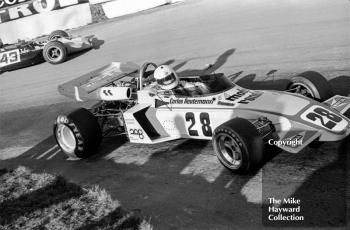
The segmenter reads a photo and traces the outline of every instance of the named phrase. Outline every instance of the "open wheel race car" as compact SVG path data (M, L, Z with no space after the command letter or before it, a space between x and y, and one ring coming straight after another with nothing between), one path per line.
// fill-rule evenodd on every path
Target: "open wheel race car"
M292 78L291 82L286 91L252 90L243 88L235 84L222 74L214 74L184 77L180 81L199 82L207 86L208 92L202 93L195 88L180 92L169 90L162 90L153 86L152 81L153 72L156 65L152 63L145 63L142 68L132 63L123 63L115 62L111 64L59 86L59 92L78 101L94 100L99 101L94 107L89 110L82 108L76 110L67 115L58 115L54 125L54 135L58 144L64 153L71 157L78 158L86 158L96 153L102 138L111 135L127 135L131 143L154 144L184 138L211 140L217 157L224 166L235 173L245 173L256 168L262 162L265 143L273 144L291 153L297 153L313 142L336 141L344 138L350 134L349 112L350 108L350 97L334 96L326 79L318 73L309 71Z
M80 37L74 37L61 30L56 30L58 31L54 31L45 39L25 41L20 41L15 44L8 44L0 46L0 72L10 71L13 70L41 63L45 61L54 64L58 64L63 62L67 59L68 55L88 49L92 48L92 44L90 40L86 38Z

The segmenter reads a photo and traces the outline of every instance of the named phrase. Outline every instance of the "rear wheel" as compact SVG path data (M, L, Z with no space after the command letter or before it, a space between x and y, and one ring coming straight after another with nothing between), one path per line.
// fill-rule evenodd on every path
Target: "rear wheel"
M87 109L81 108L74 111L67 116L63 115L58 116L54 125L53 129L55 138L57 143L60 147L62 151L70 157L77 158L86 158L94 154L97 150L101 142L102 138L102 132L96 117L90 112Z
M48 40L55 40L59 38L62 38L69 37L69 34L66 32L62 30L55 30L57 31L53 31L48 37Z
M228 169L235 173L245 173L255 169L262 162L264 149L264 145L263 140L260 134L256 128L252 123L245 119L241 118L235 118L221 125L215 130L213 138L213 142L214 150L220 162Z
M67 50L64 44L58 41L49 41L45 46L43 50L43 56L45 60L46 61L52 64L58 64L64 62L67 58Z
M292 78L292 81L288 87L288 91L293 93L300 94L307 97L320 101L324 101L334 96L334 94L330 85L326 78L324 77L320 74L316 72L312 71L308 71L303 73L302 73Z

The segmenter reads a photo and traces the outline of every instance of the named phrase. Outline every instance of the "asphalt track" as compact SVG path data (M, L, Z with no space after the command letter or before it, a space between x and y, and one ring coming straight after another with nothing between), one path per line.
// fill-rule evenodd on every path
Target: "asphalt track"
M316 149L307 148L297 155L282 152L276 155L269 151L265 166L256 172L245 176L233 175L223 169L214 156L210 142L182 140L158 145L133 145L120 138L106 139L95 157L81 161L68 161L56 145L52 136L52 124L57 114L66 112L80 106L58 94L57 85L113 61L132 61L141 64L147 61L170 64L182 75L201 73L207 64L213 64L211 71L223 72L231 76L237 83L250 88L282 88L289 76L308 70L318 71L328 78L336 93L350 96L350 51L349 12L350 2L345 0L311 0L307 1L287 0L222 0L218 1L190 0L184 3L163 7L135 15L121 18L75 30L71 33L87 36L95 34L95 49L75 56L67 62L56 66L46 63L0 75L0 168L24 165L39 171L61 174L76 183L87 185L97 184L106 189L128 209L140 209L142 214L150 218L156 229L228 229L257 228L271 224L263 214L262 204L269 197L295 197L301 199L301 208L306 220L297 226L312 227L323 227L338 226L345 229L346 221L350 219L346 204L350 204L349 181L349 138L337 143L327 143Z

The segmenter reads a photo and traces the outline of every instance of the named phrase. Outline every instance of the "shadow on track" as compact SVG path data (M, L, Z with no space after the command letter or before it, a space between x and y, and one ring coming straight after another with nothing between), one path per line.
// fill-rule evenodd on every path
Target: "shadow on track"
M61 175L73 182L82 185L99 185L109 191L114 198L122 202L127 210L140 209L143 215L152 217L152 222L162 229L173 227L183 228L190 226L205 229L211 229L217 226L231 226L234 215L238 222L236 225L246 226L250 220L255 217L257 227L260 219L256 219L260 212L260 206L249 203L241 193L242 187L256 174L241 176L233 175L229 172L224 170L214 155L210 142L194 140L181 140L153 145L133 144L127 143L125 139L108 138L104 140L98 153L93 157L85 160L75 161L68 161L66 156L59 150L52 136L47 137L52 131L52 124L57 114L72 110L77 105L63 103L58 105L43 106L1 114L1 125L7 133L1 133L2 148L10 148L21 145L28 146L37 141L37 144L15 157L0 160L0 168L15 168L21 165L25 166L35 171ZM244 215L237 217L237 205L244 210ZM87 226L99 225L98 221L94 223L86 223ZM16 217L26 214L20 211ZM35 190L30 196L38 194Z
M18 157L1 161L1 167L16 168L19 164L37 171L42 171L61 175L70 180L81 185L92 185L97 184L107 190L129 210L138 209L142 210L142 215L151 216L153 224L162 229L176 226L181 228L190 226L205 229L211 229L216 226L231 226L231 222L237 206L242 207L250 219L259 214L260 210L259 206L247 203L245 199L241 194L241 189L255 174L240 176L234 175L223 169L212 154L212 148L207 141L189 140L182 140L153 145L124 144L124 145L109 143L108 147L102 146L98 154L92 159L76 161L67 161L65 155L61 152L51 158L53 151L42 157L42 152L49 149L55 144L53 138L49 137ZM217 174L211 182L205 179L205 174ZM101 224L100 221L87 223L82 228ZM143 158L144 154L150 157L141 164L138 158ZM245 215L240 220L246 225L248 220ZM105 156L109 153L113 149L112 156L106 160ZM230 180L235 180L234 184L229 184ZM203 163L209 167L202 167ZM20 202L20 199L12 202ZM37 194L33 192L30 196ZM41 194L44 191L37 191ZM24 214L20 212L18 216ZM207 216L211 216L208 220Z
M240 86L245 88L252 89L257 89L262 90L260 89L267 90L283 90L287 89L287 86L292 82L288 79L266 80L256 81L255 80L257 76L254 74L249 74L236 81L235 83Z
M241 77L243 71L238 72L230 75L229 78L239 85L243 87L251 89L276 90L285 90L291 82L290 79L285 78L279 79L273 79L279 74L276 74L277 70L270 70L262 80L255 75L257 74L249 74L245 76ZM339 95L346 96L350 96L350 77L343 75L344 76L339 76L332 79L328 81L333 89L334 94ZM316 71L311 71L314 72Z
M235 49L229 49L223 53L216 59L214 63L210 65L203 69L189 69L177 72L180 78L181 77L192 76L209 74L214 72L226 63L230 55L231 56L235 51ZM174 67L175 71L179 69L187 63L185 62L183 62Z
M177 73L179 77L202 75L209 74L214 72L224 65L228 60L228 59L235 51L235 49L229 49L217 57L213 64L211 64L202 69L188 69L180 71L180 69L188 63L191 59L189 59L180 63L176 64L173 68ZM163 64L160 65L171 65L175 63L175 59L171 59L161 63Z
M349 158L347 154L350 150L350 136L345 139L336 143L327 143L321 148L311 151L306 149L295 157L295 162L301 164L296 166L300 172L295 172L285 176L290 177L290 183L295 183L299 174L307 173L309 175L297 189L294 193L283 198L291 197L300 200L300 212L282 213L285 217L294 214L297 216L301 216L305 219L301 221L269 221L267 216L272 215L277 216L277 213L267 211L273 205L263 204L263 223L265 227L321 227L325 228L336 227L346 227L347 221L347 190ZM274 197L267 191L272 191L268 184L263 184L263 194L268 197ZM314 165L318 165L317 170L311 170L312 174L308 173L308 166L312 161ZM291 204L281 204L279 208L295 208L299 205ZM283 186L288 186L288 182L280 181L276 181Z

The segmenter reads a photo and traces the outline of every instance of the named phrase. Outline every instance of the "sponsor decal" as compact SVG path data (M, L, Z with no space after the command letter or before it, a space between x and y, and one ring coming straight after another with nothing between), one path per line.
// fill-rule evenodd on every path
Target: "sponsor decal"
M235 101L239 100L241 98L247 94L248 92L248 90L244 89L238 89L236 93L232 95L226 96L226 100Z
M139 139L144 139L143 131L140 129L129 129L129 131L130 135L134 135L135 137L135 135L139 137Z
M21 54L25 54L30 52L31 50L26 47L23 47L19 49L20 53Z
M76 150L81 151L85 150L84 149L84 145L83 138L76 125L67 118L69 117L65 116L61 115L62 116L58 116L56 122L58 124L64 124L68 126L72 131L76 140L76 144L77 144ZM60 132L59 135L62 135Z
M130 124L134 124L135 123L134 119L126 119L128 118L124 119L125 123L129 125Z
M0 0L0 23L2 23L10 21L40 13L47 12L60 9L74 5L85 3L89 3L89 0Z
M255 100L263 94L260 92L254 92L252 93L248 96L242 100L238 101L238 103L244 104L248 104L250 102Z
M218 104L219 105L229 106L233 106L236 104L232 103L231 103L219 101Z
M346 98L339 97L337 98L332 99L331 106L333 108L337 108L342 107L346 105L347 105L347 101Z
M84 147L83 144L83 140L81 135L78 129L74 123L70 122L70 123L66 124L70 127L73 132L75 137L76 137L77 149L79 151L83 151Z
M102 92L106 97L111 96L113 96L113 94L110 89L106 89L102 90Z
M155 108L156 108L160 107L164 105L168 105L169 103L170 102L166 102L162 100L156 99L155 100Z
M238 89L236 93L232 95L226 96L226 100L232 101L235 102L242 104L247 104L252 101L253 101L262 95L262 92L251 92L249 90L243 89ZM250 94L251 95L249 95L243 99L240 99L245 96L250 92Z
M170 101L171 104L213 104L215 100L215 98L209 99L193 99L187 98L183 99L177 98L175 99L171 98Z
M59 116L58 116L56 120L57 125L58 124L60 123L64 124L68 124L69 123L69 119L65 116L61 116L63 115Z

